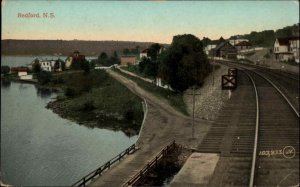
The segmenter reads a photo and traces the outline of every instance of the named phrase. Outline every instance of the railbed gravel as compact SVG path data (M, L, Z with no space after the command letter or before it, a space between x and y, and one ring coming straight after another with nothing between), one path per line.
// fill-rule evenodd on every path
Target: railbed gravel
M220 68L216 70L207 77L204 81L204 83L201 88L195 89L195 118L199 118L209 120L215 120L217 117L221 108L224 105L225 101L229 99L231 95L231 91L227 90L222 90L221 85L221 76L223 75L227 75L228 73L228 67L226 66L220 65ZM187 106L188 113L192 116L193 108L193 98L192 94L193 92L192 88L189 88L184 94L183 99ZM213 83L213 73L214 75L214 86ZM199 94L201 95L196 95Z

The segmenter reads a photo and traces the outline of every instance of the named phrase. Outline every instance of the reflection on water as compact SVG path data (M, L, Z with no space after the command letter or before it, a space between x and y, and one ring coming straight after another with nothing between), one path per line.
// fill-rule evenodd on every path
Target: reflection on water
M56 92L55 90L50 88L46 88L36 87L37 93L37 95L43 98L50 98L52 94L52 93Z
M33 84L25 84L13 82L9 83L2 80L1 85L1 182L19 186L68 186L115 156L131 145L136 141L137 136L129 138L122 132L96 128L92 129L61 118L45 107L52 97L57 95L49 89L37 89Z
M1 88L9 88L11 84L11 81L10 80L2 79L1 80Z

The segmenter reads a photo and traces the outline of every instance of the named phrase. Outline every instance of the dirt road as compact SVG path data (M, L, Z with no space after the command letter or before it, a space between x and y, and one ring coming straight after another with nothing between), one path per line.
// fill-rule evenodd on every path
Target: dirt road
M180 113L171 107L166 100L157 97L152 94L147 92L141 88L134 82L111 70L106 70L110 75L124 85L135 94L146 100L147 104L147 117L141 130L137 145L140 149L136 152L114 166L100 177L93 181L90 185L93 186L121 186L140 170L166 146L170 142L174 139L179 143L190 148L196 148L200 143L208 131L210 126L211 122L205 120L197 119L196 118L194 128L192 128L192 118L184 115ZM192 137L194 131L194 139Z

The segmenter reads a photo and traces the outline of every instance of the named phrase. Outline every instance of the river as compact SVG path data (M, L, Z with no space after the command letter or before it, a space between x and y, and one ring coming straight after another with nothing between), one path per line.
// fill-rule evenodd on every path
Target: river
M137 136L128 138L123 132L96 128L92 129L79 125L74 122L61 118L50 110L46 109L45 106L51 99L56 97L56 93L49 91L40 91L35 85L18 83L13 82L7 83L1 82L1 181L12 185L33 186L66 186L70 185L101 165L137 141Z

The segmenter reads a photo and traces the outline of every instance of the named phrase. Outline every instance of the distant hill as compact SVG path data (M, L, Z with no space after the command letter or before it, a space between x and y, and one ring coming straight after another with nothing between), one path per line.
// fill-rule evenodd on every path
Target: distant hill
M1 54L4 55L51 55L60 53L63 55L70 55L74 50L78 50L82 54L89 56L99 56L101 52L105 52L110 55L116 50L120 56L125 48L132 49L137 47L135 46L139 46L140 50L148 48L152 43L148 42L142 42L120 41L90 41L74 40L70 41L60 40L12 40L1 40Z

